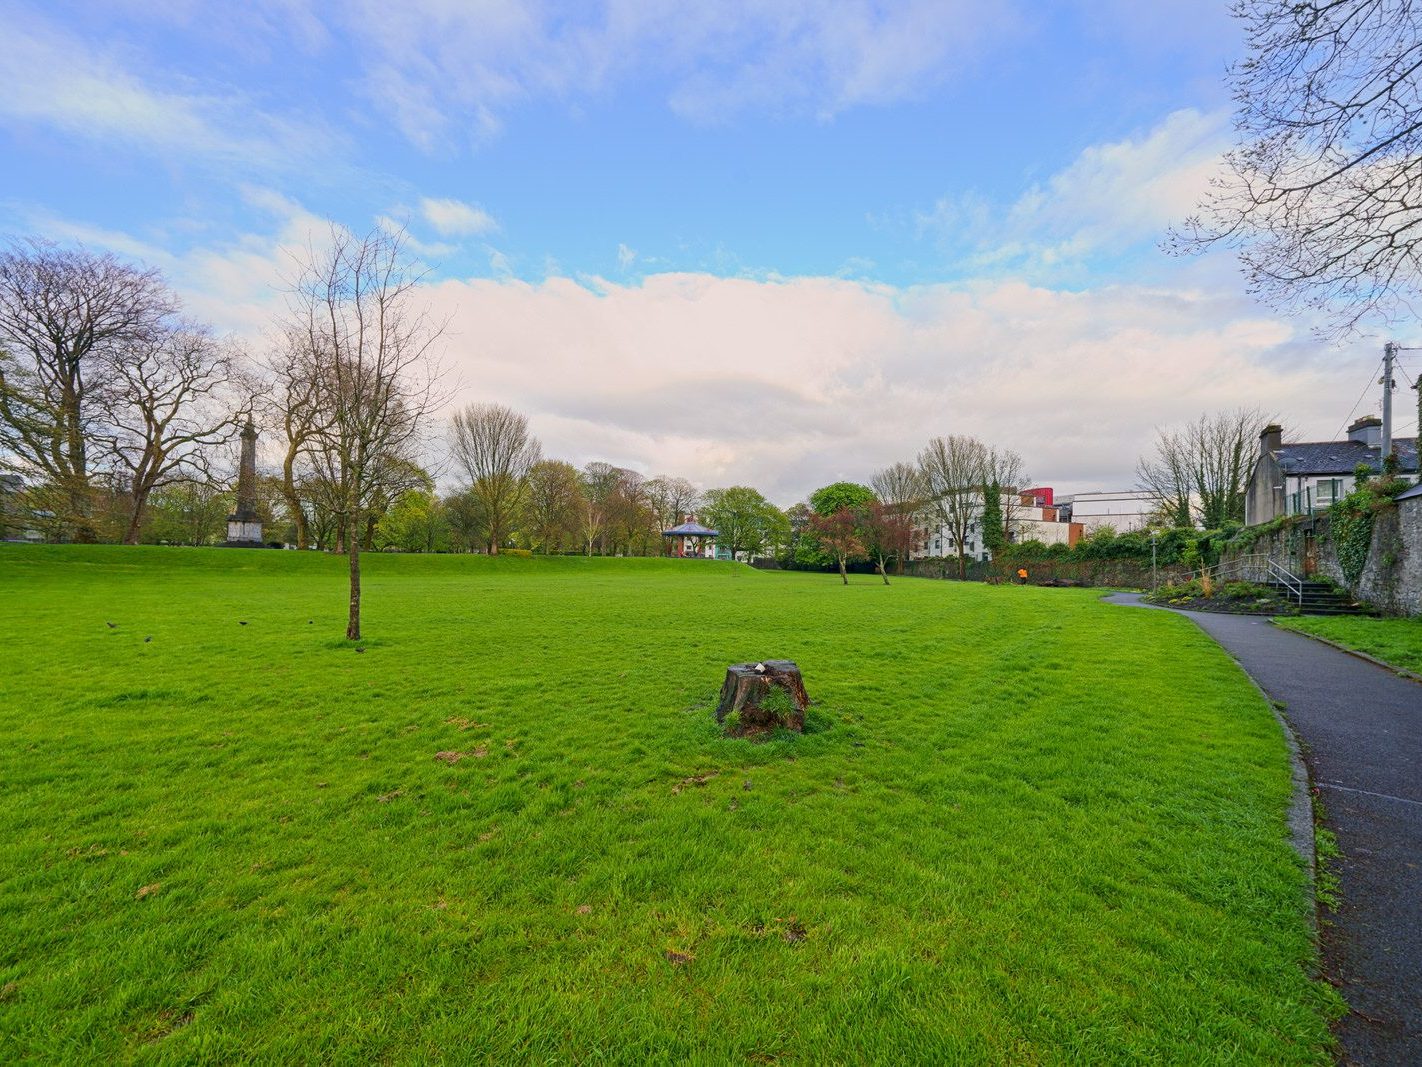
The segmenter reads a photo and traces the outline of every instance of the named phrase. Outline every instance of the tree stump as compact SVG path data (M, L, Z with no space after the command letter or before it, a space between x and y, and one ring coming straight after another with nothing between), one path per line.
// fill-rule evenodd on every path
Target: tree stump
M725 726L728 734L735 736L767 732L779 727L803 733L805 713L809 703L799 668L792 660L768 660L763 662L732 665L727 670L716 711L717 722Z

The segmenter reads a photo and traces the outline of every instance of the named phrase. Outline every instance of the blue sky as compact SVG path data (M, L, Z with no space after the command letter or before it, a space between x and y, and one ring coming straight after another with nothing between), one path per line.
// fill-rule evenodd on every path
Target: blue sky
M832 476L867 478L874 466L913 454L930 433L971 432L1023 450L1035 478L1070 487L1123 487L1155 428L1209 407L1259 404L1311 436L1329 436L1368 373L1373 341L1341 354L1312 345L1301 327L1245 300L1228 256L1176 262L1157 250L1163 228L1192 205L1230 133L1223 72L1240 44L1224 3L787 2L770 5L621 0L573 4L267 0L237 5L181 0L0 3L8 40L0 55L0 230L81 240L159 265L198 312L256 345L280 304L280 273L326 218L358 229L403 222L430 268L429 301L453 316L448 356L462 401L495 399L528 409L550 453L694 476L707 485L749 480L786 502ZM730 432L706 417L704 397L750 391L764 404L764 425Z

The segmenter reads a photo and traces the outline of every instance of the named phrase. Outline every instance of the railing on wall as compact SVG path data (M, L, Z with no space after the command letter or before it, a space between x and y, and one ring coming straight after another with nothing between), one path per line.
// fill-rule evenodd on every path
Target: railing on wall
M1269 555L1262 553L1252 553L1238 556L1211 567L1200 568L1187 574L1187 581L1208 577L1213 581L1239 580L1267 584L1281 585L1296 602L1302 603L1304 591L1303 580L1274 561Z

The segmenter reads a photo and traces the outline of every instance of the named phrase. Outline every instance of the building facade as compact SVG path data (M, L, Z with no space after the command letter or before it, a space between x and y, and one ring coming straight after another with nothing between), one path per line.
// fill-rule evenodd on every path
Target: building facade
M1265 427L1260 435L1260 447L1246 491L1245 524L1257 525L1284 515L1309 515L1326 511L1335 501L1351 492L1356 483L1355 469L1362 464L1377 472L1381 469L1381 420L1373 415L1357 419L1348 429L1348 437L1343 441L1282 443L1282 430L1276 423ZM1401 473L1415 475L1418 470L1416 440L1408 438L1393 441Z
M1037 541L1048 545L1061 544L1073 547L1085 533L1079 523L1063 520L1060 509L1053 501L1053 492L1049 487L1003 493L1001 503L1007 540L1011 543ZM952 530L941 522L931 508L925 508L916 516L910 559L958 557L958 544ZM984 544L983 503L979 494L974 494L973 516L968 525L963 554L971 561L986 562L991 560L991 552Z
M1085 492L1062 498L1062 507L1067 510L1070 521L1081 525L1087 536L1109 525L1119 534L1150 529L1159 510L1158 502L1152 494L1143 490L1123 490L1121 491Z

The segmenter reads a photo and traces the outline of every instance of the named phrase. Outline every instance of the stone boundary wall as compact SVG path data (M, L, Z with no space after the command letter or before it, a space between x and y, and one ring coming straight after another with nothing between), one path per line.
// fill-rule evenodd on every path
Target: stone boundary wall
M1266 554L1273 561L1298 576L1304 573L1304 555L1307 536L1312 534L1316 548L1316 576L1328 579L1390 615L1422 615L1422 498L1412 498L1376 515L1367 562L1357 584L1349 586L1338 558L1326 513L1262 536L1249 547L1224 552L1222 563L1249 554Z

